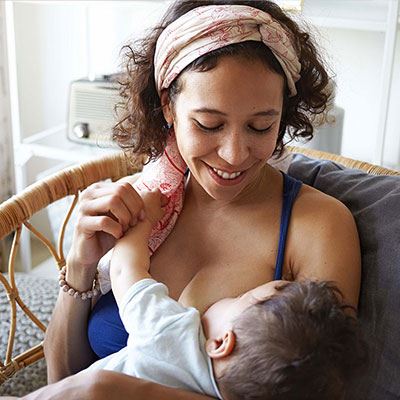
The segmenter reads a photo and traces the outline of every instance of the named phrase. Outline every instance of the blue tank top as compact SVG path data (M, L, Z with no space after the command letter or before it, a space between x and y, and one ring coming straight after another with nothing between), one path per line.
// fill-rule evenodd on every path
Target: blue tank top
M100 359L118 351L127 345L128 335L123 325L119 315L119 311L112 290L105 295L101 297L95 305L89 317L88 326L88 337L90 345ZM283 200L280 227L280 232L277 257L274 276L274 280L278 280L282 279L282 271L284 258L287 233L293 204L301 187L302 182L282 173L284 178L283 189Z

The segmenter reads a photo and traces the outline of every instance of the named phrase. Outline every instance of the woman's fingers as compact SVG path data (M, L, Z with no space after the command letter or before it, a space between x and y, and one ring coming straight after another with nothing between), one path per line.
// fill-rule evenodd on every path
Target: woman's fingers
M121 224L123 230L128 229L130 225L132 220L134 219L131 214L124 201L119 197L108 195L103 197L98 198L84 202L81 206L81 214L90 216L105 215L112 218Z
M130 212L132 218L131 223L132 226L136 224L138 215L140 211L144 208L144 204L142 199L140 196L130 183L126 182L120 182L115 184L118 186L116 190L116 194L119 195L124 202Z
M96 215L104 213L111 212L117 220L121 222L126 227L132 226L136 224L141 210L144 208L143 200L132 186L128 182L106 183L97 183L90 186L81 194L81 207L82 211L91 215ZM107 200L93 202L96 200L102 198L107 198Z
M80 218L79 230L90 238L90 235L94 235L97 231L98 232L102 231L112 236L116 239L118 239L122 236L124 232L121 225L116 221L112 218L107 216L85 216Z

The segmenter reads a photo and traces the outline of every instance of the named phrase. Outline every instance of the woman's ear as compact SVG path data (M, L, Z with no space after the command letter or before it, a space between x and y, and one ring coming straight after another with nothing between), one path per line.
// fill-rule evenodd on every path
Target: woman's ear
M171 104L167 90L163 90L160 97L161 101L162 110L163 110L164 119L167 121L168 125L172 126L173 124L173 115L171 107Z
M229 356L232 352L235 346L236 341L236 337L233 331L229 330L222 337L215 339L209 338L206 342L206 351L208 355L211 359L218 359L223 358Z

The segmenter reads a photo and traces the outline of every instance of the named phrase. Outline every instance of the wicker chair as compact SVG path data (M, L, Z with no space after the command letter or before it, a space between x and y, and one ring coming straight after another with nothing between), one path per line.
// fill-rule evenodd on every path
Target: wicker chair
M94 182L110 178L114 181L139 171L141 167L141 163L132 164L122 152L104 157L100 159L65 169L30 186L20 193L14 196L0 205L0 240L14 232L14 238L8 264L9 268L7 277L0 272L0 280L7 294L10 306L11 321L6 354L3 362L0 358L0 385L20 370L42 358L43 354L42 342L37 344L21 354L13 354L14 340L17 322L16 311L18 305L27 316L44 332L47 327L31 311L20 296L15 279L14 265L22 229L28 229L45 244L59 269L65 265L63 246L65 227L77 202L79 192ZM57 250L50 240L37 231L28 221L36 213L56 201L69 195L75 195L74 200L70 209L66 211L66 216L59 235ZM375 175L400 175L400 172L324 152L301 148L291 147L290 150L295 153L302 153L313 158L331 160L350 168L356 168Z
M14 236L8 263L8 278L0 272L0 280L6 292L10 304L11 322L6 353L4 361L0 360L0 385L21 369L35 362L43 357L42 343L37 344L21 354L13 355L14 338L17 324L17 304L37 327L44 332L46 327L28 308L19 294L15 278L15 261L23 226L34 234L45 244L59 269L66 264L63 249L63 245L65 229L71 214L78 200L79 192L95 182L107 179L116 180L139 171L141 167L140 163L135 164L127 160L123 152L104 157L100 159L65 169L28 187L19 194L14 196L0 205L0 240L14 232ZM70 195L74 196L71 208L67 210L65 219L59 234L57 250L52 242L32 226L28 221L36 213L56 201Z

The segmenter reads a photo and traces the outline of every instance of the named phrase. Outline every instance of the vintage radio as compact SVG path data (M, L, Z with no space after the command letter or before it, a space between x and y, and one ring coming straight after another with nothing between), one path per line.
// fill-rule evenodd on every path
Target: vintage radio
M108 147L112 147L116 146L112 141L112 128L116 122L115 111L114 107L120 100L117 81L116 83L117 75L103 75L92 80L84 79L73 81L70 86L68 119L67 130L67 136L70 140L86 144L97 145Z

